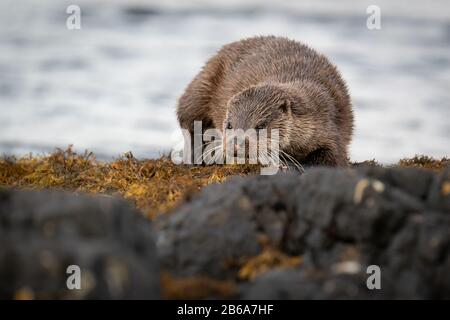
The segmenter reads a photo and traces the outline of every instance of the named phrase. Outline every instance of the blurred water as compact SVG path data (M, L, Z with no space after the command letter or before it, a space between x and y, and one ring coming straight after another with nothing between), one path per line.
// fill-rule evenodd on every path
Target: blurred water
M352 160L376 159L387 163L419 153L440 157L450 155L450 22L447 2L403 1L377 1L382 11L382 30L372 32L366 28L366 8L370 1L307 1L300 3L292 1L225 1L209 2L194 0L178 2L136 1L76 1L82 11L82 30L69 31L66 27L66 7L74 2L52 0L30 1L2 1L0 5L0 153L20 155L29 152L47 152L73 143L78 150L90 149L104 159L131 150L139 157L154 157L173 146L178 130L175 114L176 99L209 56L219 49L222 44L248 36L270 34L286 36L305 42L328 56L338 66L349 85L356 113L356 130L351 149Z

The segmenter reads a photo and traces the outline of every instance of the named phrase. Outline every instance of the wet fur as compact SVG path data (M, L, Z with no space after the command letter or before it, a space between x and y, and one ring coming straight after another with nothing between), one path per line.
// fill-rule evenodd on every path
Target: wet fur
M265 122L268 129L275 128L280 129L280 147L304 165L348 166L348 146L351 140L353 129L353 115L351 103L347 88L336 67L324 56L298 42L284 38L270 36L249 38L226 45L208 61L199 74L193 79L179 100L177 108L177 115L181 127L193 131L193 121L203 121L203 129L213 128L224 129L228 121L233 122L233 128L246 129Z

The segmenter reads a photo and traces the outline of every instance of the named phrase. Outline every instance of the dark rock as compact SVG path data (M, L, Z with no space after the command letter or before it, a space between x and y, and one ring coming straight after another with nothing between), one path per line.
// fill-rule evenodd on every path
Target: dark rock
M439 210L443 210L450 213L450 167L446 168L448 169L442 171L439 175L436 176L430 189L428 197L428 201L429 205L435 209Z
M284 229L287 224L286 199L286 192L294 187L299 181L299 175L278 175L273 177L259 176L248 179L242 178L233 178L227 183L208 187L198 196L174 212L160 217L155 222L155 227L157 231L157 246L163 268L178 276L206 275L222 279L234 277L236 269L232 267L242 258L256 255L262 250L259 241L260 235L266 234L274 244L283 242Z
M0 298L5 299L21 297L25 292L27 297L42 299L109 299L130 298L151 299L159 298L159 275L153 236L150 223L139 213L131 208L127 202L110 197L97 197L55 192L0 191L0 242L2 247L0 253ZM71 275L66 272L68 265L79 265L81 272L81 290L69 290L66 284L67 278Z
M369 291L365 285L366 280L362 275L354 276L344 274L338 275L334 275L317 272L310 270L304 271L296 269L289 269L287 270L274 270L260 276L254 282L242 286L242 299L298 300L309 299L337 299L345 297L351 299L361 299L380 298L378 290Z
M433 181L433 177L436 176L432 171L415 168L403 168L401 167L390 170L386 170L385 168L377 166L367 166L359 170L368 176L381 180L390 185L410 194L415 197L424 200L427 198L430 187Z
M162 217L155 223L158 239L157 244L163 268L180 276L207 275L217 278L236 279L240 258L258 255L262 249L258 242L262 234L269 240L271 245L284 253L303 256L303 262L297 269L272 271L242 285L241 298L369 298L450 298L450 274L444 270L450 270L450 214L445 186L449 181L448 172L440 174L418 169L360 167L353 170L318 168L307 170L304 175L284 174L233 179L223 184L210 187L170 214ZM366 268L371 265L380 266L382 290L368 290L366 283L369 275Z

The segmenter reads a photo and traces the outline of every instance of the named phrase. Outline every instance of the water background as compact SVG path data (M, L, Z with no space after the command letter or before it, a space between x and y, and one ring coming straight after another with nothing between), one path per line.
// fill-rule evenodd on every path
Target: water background
M308 44L329 57L339 68L348 84L355 109L356 130L351 148L351 160L360 161L374 158L385 163L394 162L401 158L421 154L439 157L450 156L450 3L444 0L428 1L284 1L215 1L185 0L181 1L19 0L0 0L0 153L18 155L50 152L56 147L64 148L72 143L79 152L87 148L106 160L130 150L138 157L154 157L170 149L180 136L175 115L176 100L206 60L224 44L247 36L271 34L290 37ZM366 7L376 3L381 9L382 30L371 31L366 28ZM81 30L66 29L66 7L75 3L81 7Z

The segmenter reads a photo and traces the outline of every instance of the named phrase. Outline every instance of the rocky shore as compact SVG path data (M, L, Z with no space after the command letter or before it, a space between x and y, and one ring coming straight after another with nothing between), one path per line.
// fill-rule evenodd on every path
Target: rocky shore
M424 157L400 161L398 165L387 168L372 162L355 164L349 169L311 168L301 175L294 172L259 177L253 167L200 167L192 168L172 165L164 160L138 161L130 155L111 163L98 163L88 154L80 156L65 150L46 158L0 159L0 281L0 299L37 299L48 298L67 299L118 298L165 299L198 298L276 299L415 299L450 298L450 169L448 159L434 160ZM81 290L69 290L66 285L68 265L78 265L81 271ZM379 289L368 286L373 266L380 268Z

